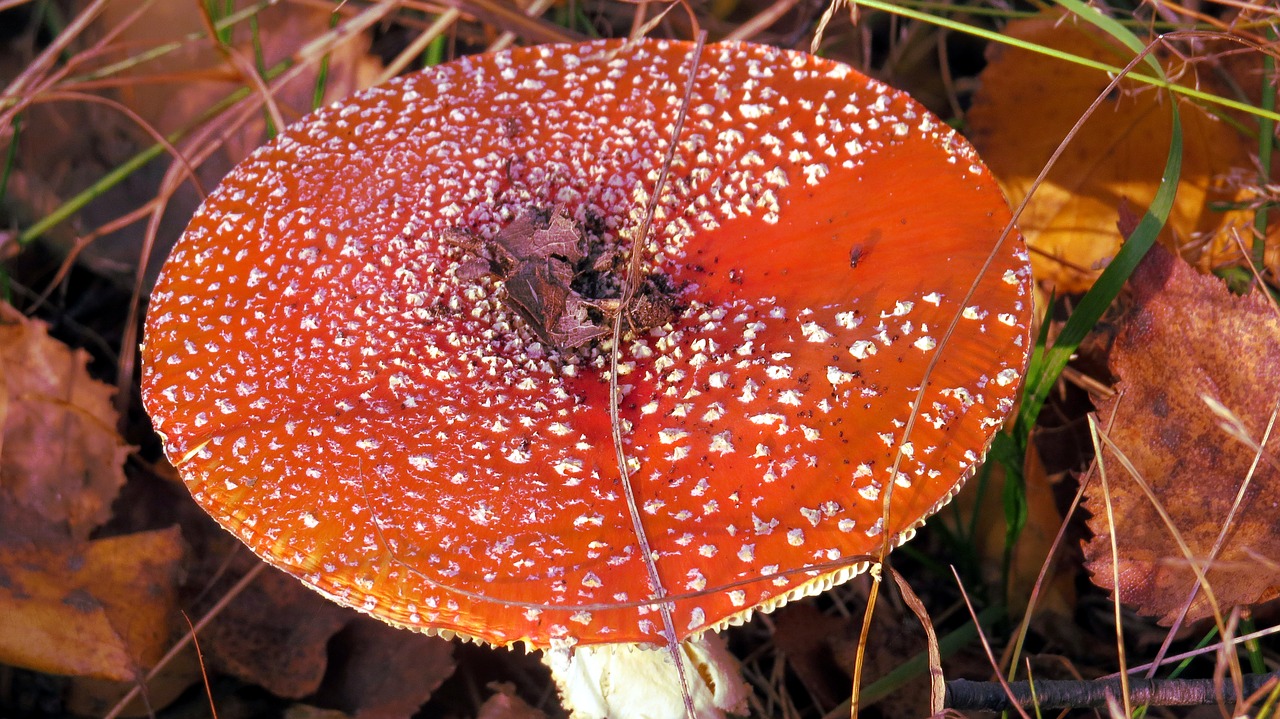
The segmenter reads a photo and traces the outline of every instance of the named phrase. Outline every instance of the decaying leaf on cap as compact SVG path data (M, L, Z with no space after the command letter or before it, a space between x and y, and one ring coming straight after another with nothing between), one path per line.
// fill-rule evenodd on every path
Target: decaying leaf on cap
M546 650L572 711L582 716L684 714L676 661L687 665L695 711L708 717L744 707L731 656L709 635L795 598L815 594L864 570L866 554L906 541L974 469L1012 405L1029 350L1030 275L1026 254L996 185L967 142L909 98L836 62L760 45L709 45L692 73L690 42L638 40L538 47L467 58L395 80L320 111L254 153L212 193L169 258L150 302L144 352L143 397L168 454L200 505L256 552L327 596L401 627ZM618 425L627 486L613 442L611 375L619 388ZM685 85L691 92L684 132L670 144ZM647 301L623 306L622 282L634 282ZM600 329L621 313L624 333L617 346ZM657 205L650 235L635 237L651 198ZM658 191L655 179L669 157L671 179Z
M623 310L621 296L624 283L619 272L623 264L620 252L601 248L596 241L590 248L576 224L557 209L546 222L540 222L532 213L520 215L488 241L459 230L448 231L446 240L465 248L475 255L458 266L457 277L468 281L491 275L502 282L504 306L518 314L546 345L561 350L572 350L611 334L614 317ZM635 334L665 325L676 317L678 308L674 304L675 289L658 285L662 275L646 280L625 310L628 329Z
M1205 571L1222 610L1264 601L1280 593L1280 568L1270 559L1280 555L1280 536L1276 535L1275 506L1280 499L1280 475L1273 463L1227 433L1206 398L1229 411L1258 444L1280 399L1280 323L1274 307L1256 293L1234 296L1217 277L1202 275L1157 246L1135 271L1109 362L1119 381L1115 397L1102 401L1097 410L1109 438L1131 463L1171 519L1193 555L1187 558L1141 487L1110 450L1103 451L1116 523L1121 600L1168 623L1176 617L1198 582L1189 562L1207 563L1222 533L1226 541ZM1110 536L1100 482L1095 478L1086 495L1094 537L1084 548L1094 583L1113 590ZM1205 593L1200 592L1187 616L1195 620L1212 614ZM1272 458L1278 454L1274 432L1265 449ZM1235 507L1242 486L1243 501Z

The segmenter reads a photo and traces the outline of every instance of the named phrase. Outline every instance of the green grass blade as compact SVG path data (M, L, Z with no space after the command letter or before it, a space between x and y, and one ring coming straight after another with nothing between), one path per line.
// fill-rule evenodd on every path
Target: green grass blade
M1027 436L1052 388L1074 352L1113 301L1135 268L1155 242L1170 214L1180 176L1183 150L1183 137L1180 117L1175 103L1170 103L1173 127L1169 153L1161 183L1151 205L1143 216L1136 229L1082 300L1064 326L1053 347L1042 353L1038 351L1033 355L1026 390L1017 423L1018 436Z
M255 68L260 77L266 78L266 62L261 37L258 15L252 15L249 19L249 23ZM263 113L267 139L273 139L281 128L276 127L271 112L264 106Z
M313 95L311 107L313 111L319 108L323 103L330 71L331 53L327 51L322 57L319 64ZM330 14L329 27L331 31L339 24L339 14L335 11Z
M1258 126L1259 140L1258 146L1259 170L1259 183L1264 186L1270 183L1272 154L1274 146L1275 121L1269 117L1260 117ZM1252 261L1256 268L1261 272L1265 265L1265 252L1269 210L1268 206L1265 202L1256 211L1254 219L1254 235L1252 247ZM1270 90L1275 84L1275 59L1271 53L1262 53L1263 66L1261 104L1264 110L1274 113L1276 106L1276 93ZM1273 43L1278 35L1273 27L1268 29L1268 37Z
M446 37L442 34L433 39L424 52L422 62L424 68L433 67L440 64L444 61Z
M1147 43L1138 38L1135 34L1118 21L1103 14L1095 8L1079 0L1058 0L1059 4L1082 20L1093 25L1123 44L1137 55L1145 51ZM1167 84L1168 80L1162 67L1153 53L1147 53L1143 62L1153 69L1155 76Z
M17 150L22 133L23 125L23 116L20 114L15 116L12 122L12 134L10 144L6 152L3 167L0 171L0 206L3 206L7 197L7 193L12 170L16 163Z
M1156 241L1171 212L1181 174L1183 151L1183 132L1177 102L1170 102L1172 132L1169 151L1160 184L1150 206L1131 235L1111 262L1084 297L1063 328L1052 348L1043 351L1038 345L1028 369L1026 388L1015 429L1016 435L1025 442L1048 395L1070 358L1113 301L1137 265ZM1113 36L1136 52L1142 52L1146 45L1122 25L1077 0L1059 0L1064 7ZM1145 59L1162 78L1164 74L1155 57L1148 55Z
M1123 69L1104 62L1077 56L1050 48L1009 37L995 31L904 7L887 0L849 0L853 5L871 8L938 26L950 30L997 43L1029 51L1114 75L1121 73ZM1238 111L1252 116L1265 117L1280 122L1280 116L1277 112L1173 82L1164 77L1135 72L1126 75L1129 79L1163 89L1204 103ZM1092 16L1083 18L1091 22L1099 17L1111 21L1094 11ZM1121 23L1110 21L1125 32L1129 32Z
M53 211L20 233L18 237L19 245L34 241L81 210L90 202L166 151L164 145L156 143L137 153L99 179L87 188L64 202ZM250 88L241 87L210 107L194 120L165 137L172 144L176 143L197 127L251 94ZM272 67L263 77L269 80L286 71L293 63L286 60Z

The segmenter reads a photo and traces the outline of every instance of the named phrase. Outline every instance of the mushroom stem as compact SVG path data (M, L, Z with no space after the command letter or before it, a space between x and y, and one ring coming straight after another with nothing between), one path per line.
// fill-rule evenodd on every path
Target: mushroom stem
M574 719L685 719L686 711L679 673L671 652L666 646L648 647L636 644L602 644L577 647L548 649L542 659L551 669L565 707ZM749 689L742 678L740 665L727 649L722 638L713 631L681 641L679 655L684 663L696 719L723 719L727 713L746 714Z

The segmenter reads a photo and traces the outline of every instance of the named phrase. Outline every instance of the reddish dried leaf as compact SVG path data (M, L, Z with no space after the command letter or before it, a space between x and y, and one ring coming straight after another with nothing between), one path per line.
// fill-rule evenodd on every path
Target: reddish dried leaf
M1157 246L1132 278L1130 303L1120 320L1110 364L1120 381L1118 397L1100 403L1098 415L1105 428L1115 412L1108 434L1153 490L1198 561L1206 560L1255 458L1255 453L1223 432L1201 395L1208 395L1238 416L1252 437L1259 441L1280 395L1280 318L1261 296L1233 297L1218 279L1198 273ZM1138 485L1110 450L1104 454L1117 528L1121 600L1170 622L1196 583L1188 561ZM1280 473L1264 459L1254 473L1221 552L1207 576L1223 609L1275 597L1280 587L1280 568L1267 558L1280 556L1280 537L1276 537L1275 507L1280 491ZM1084 547L1094 583L1112 589L1110 542L1101 483L1095 478L1086 498L1095 538ZM1211 609L1202 593L1190 609L1190 619L1207 616ZM1272 457L1280 455L1274 436L1267 449Z
M0 662L47 672L125 681L134 679L140 670L153 666L167 647L169 620L175 613L177 575L183 550L179 531L174 528L80 543L40 547L6 545L0 553Z
M1032 252L1032 265L1037 279L1053 284L1059 293L1084 291L1118 249L1122 238L1115 225L1125 204L1142 211L1154 196L1166 161L1171 132L1167 95L1127 80L1082 127L1018 220ZM1108 74L1029 51L993 44L991 62L981 76L982 84L968 115L969 135L1013 204L1020 202L1058 144L1110 82ZM1195 105L1183 103L1184 154L1177 198L1162 240L1205 270L1237 254L1230 234L1252 222L1252 213L1241 210L1223 212L1214 208L1244 201L1252 192L1241 188L1238 179L1256 174L1250 150L1257 142L1243 138L1234 128ZM1008 24L1008 36L1122 67L1133 55L1095 28L1054 12ZM1183 81L1214 92L1212 72L1188 72Z
M280 697L298 699L312 694L320 685L327 667L327 645L330 640L352 617L351 613L329 601L278 571L268 570L251 583L218 617L201 635L202 647L214 666L241 679L261 686Z
M500 683L494 682L487 686L496 692L481 706L476 719L547 719L547 715L540 710L533 707L528 704L516 694L514 685L507 683Z
M115 430L116 415L110 403L114 388L90 378L86 370L87 352L72 349L49 337L44 323L28 320L9 305L0 303L0 468L0 533L4 538L70 535L81 540L110 516L110 505L125 480L122 465L129 450ZM56 531L50 532L47 525L56 525Z
M337 707L357 719L407 719L415 714L431 695L454 671L453 644L446 640L398 629L361 615L334 638L331 667L316 701L320 704Z
M789 666L819 706L832 707L848 697L851 687L851 674L843 662L837 662L837 649L843 656L851 656L855 650L860 623L856 617L824 615L813 603L803 602L785 606L775 616L774 642Z

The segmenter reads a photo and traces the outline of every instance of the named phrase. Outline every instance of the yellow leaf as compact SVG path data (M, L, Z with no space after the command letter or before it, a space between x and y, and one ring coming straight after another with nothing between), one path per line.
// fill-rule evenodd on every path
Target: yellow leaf
M168 640L168 623L175 610L178 564L184 550L177 527L81 543L70 542L55 546L4 546L0 559L0 662L48 673L95 677L120 681L131 680L161 657Z
M1171 134L1168 93L1125 80L1086 122L1035 194L1018 221L1032 252L1033 272L1060 293L1085 291L1122 244L1117 222L1123 213L1142 214L1154 197L1167 157ZM968 118L969 136L1014 205L1022 201L1055 148L1095 99L1104 92L1111 78L1105 73L1021 49L994 46ZM1224 211L1222 207L1249 201L1254 193L1247 186L1256 173L1250 142L1226 123L1193 104L1181 102L1185 154L1177 198L1161 242L1204 271L1239 258L1231 232L1236 231L1248 242L1252 211ZM1006 35L1122 68L1133 54L1092 26L1079 26L1059 13L1052 13L1008 24ZM1215 91L1207 73L1188 71L1182 81Z

